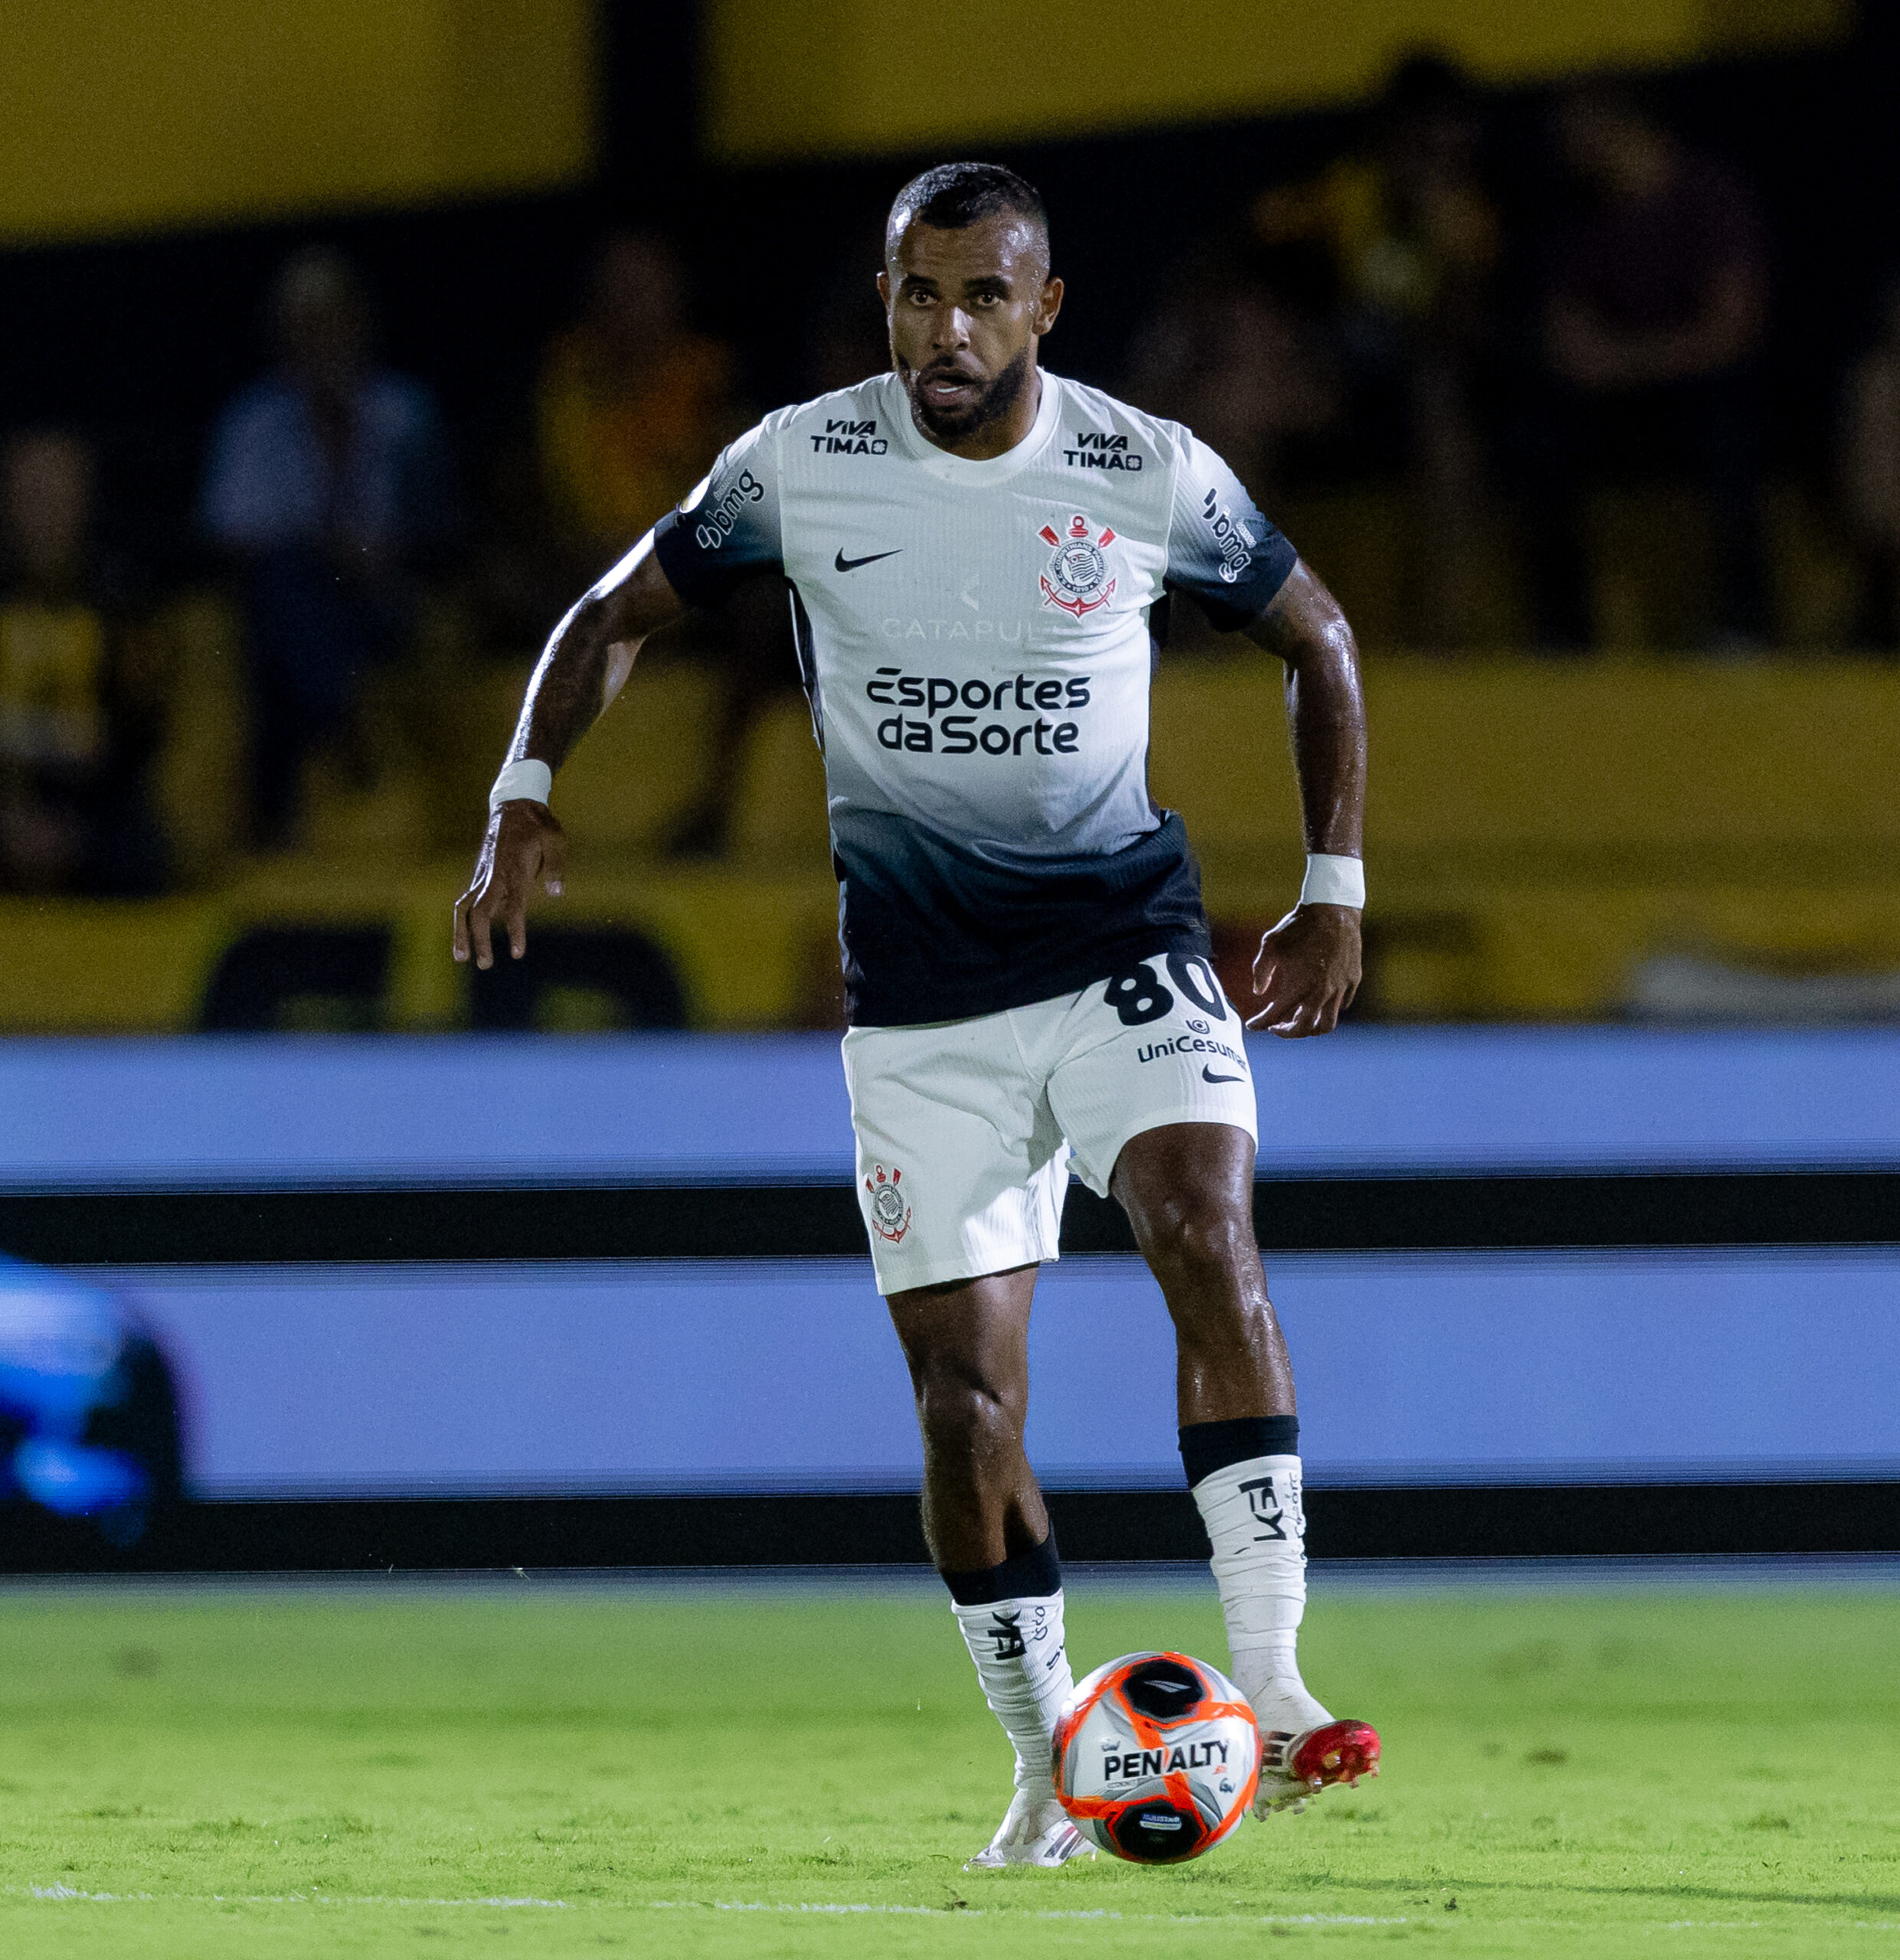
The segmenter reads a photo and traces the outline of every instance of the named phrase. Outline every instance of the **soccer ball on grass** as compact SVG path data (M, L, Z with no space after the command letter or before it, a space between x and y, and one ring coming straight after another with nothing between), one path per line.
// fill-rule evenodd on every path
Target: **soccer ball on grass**
M1094 1671L1078 1684L1058 1723L1053 1745L1055 1785L1059 1801L1080 1829L1102 1849L1124 1859L1147 1864L1179 1863L1203 1854L1235 1830L1255 1795L1260 1766L1260 1741L1252 1710L1231 1682L1208 1664L1179 1653L1152 1651L1125 1655Z

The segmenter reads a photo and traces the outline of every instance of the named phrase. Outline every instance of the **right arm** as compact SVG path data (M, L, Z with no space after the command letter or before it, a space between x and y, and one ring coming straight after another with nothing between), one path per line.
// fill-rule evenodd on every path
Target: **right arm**
M552 772L625 684L643 640L679 617L686 605L711 605L753 573L783 568L773 417L723 450L705 479L573 607L556 629L535 670L505 761L543 763ZM538 880L554 897L561 890L565 845L560 826L545 804L522 799L505 802L491 818L471 884L455 907L454 956L485 969L492 964L491 929L498 916L505 925L514 958L525 954L526 895Z
M534 671L505 762L535 760L556 771L624 685L643 640L679 616L683 605L659 566L652 532L572 607L555 629ZM522 798L504 802L491 815L469 886L455 904L453 956L486 970L493 964L492 929L498 919L505 926L513 958L525 954L527 897L537 880L554 897L561 893L566 846L561 827L546 804Z

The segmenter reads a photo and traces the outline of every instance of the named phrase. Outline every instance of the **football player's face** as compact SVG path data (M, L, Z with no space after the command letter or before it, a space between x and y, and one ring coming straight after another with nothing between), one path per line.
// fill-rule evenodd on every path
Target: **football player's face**
M1048 277L1046 240L1038 229L1006 214L949 230L914 222L900 237L878 284L888 312L894 364L907 385L916 419L927 435L947 446L960 446L1007 422L1023 396L1038 338L1052 326L1061 300L1061 282Z

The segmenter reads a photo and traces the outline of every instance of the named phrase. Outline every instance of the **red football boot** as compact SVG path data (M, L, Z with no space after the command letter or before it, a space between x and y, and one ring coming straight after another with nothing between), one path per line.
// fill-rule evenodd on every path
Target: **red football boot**
M1309 1798L1337 1783L1356 1785L1362 1775L1378 1775L1382 1746L1376 1730L1363 1721L1331 1720L1297 1736L1282 1730L1261 1730L1262 1756L1259 1791L1254 1808L1259 1816L1283 1809L1302 1810Z

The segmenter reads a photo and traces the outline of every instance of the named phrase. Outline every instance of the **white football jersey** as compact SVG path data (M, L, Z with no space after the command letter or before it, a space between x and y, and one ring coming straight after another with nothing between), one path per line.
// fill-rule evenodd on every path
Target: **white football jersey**
M1111 976L1149 953L1208 950L1197 872L1179 820L1153 805L1146 785L1153 608L1171 590L1187 591L1224 628L1257 619L1296 560L1218 456L1183 429L1045 372L1037 420L1023 442L1002 457L974 462L937 449L914 429L904 385L894 374L770 415L721 454L705 480L656 530L656 552L669 581L688 603L712 603L743 577L776 568L789 580L800 664L825 763L851 1019L861 1025L944 1021L1028 1004Z

